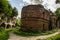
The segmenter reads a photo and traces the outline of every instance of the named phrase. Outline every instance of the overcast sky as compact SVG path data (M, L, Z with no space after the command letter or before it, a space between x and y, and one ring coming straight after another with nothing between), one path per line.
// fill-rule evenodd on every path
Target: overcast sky
M18 13L19 13L18 17L21 17L21 10L23 7L24 6L30 5L31 3L34 4L35 6L36 2L35 4L33 0L32 3L31 0L9 0L9 1L12 6L12 7L16 7L18 9ZM46 9L48 9L52 10L53 13L56 9L56 8L60 7L59 5L60 5L60 4L57 4L54 2L57 0L43 0L42 6L43 5L44 5ZM45 6L45 5L46 5L47 6Z

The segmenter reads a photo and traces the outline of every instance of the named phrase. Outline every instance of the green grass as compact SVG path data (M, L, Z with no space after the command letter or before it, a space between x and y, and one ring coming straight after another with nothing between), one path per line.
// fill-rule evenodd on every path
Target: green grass
M54 33L59 29L50 30L52 31L40 32L39 33L35 32L37 33L29 32L20 31L16 29L15 28L14 33L21 36L35 36L46 35Z
M60 40L60 34L57 34L57 35L47 38L46 40Z
M9 37L8 32L8 31L3 28L3 29L0 30L0 40L8 40Z

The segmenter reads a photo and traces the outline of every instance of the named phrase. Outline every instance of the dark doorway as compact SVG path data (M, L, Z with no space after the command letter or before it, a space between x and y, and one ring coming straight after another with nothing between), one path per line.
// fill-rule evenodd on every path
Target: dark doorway
M8 24L7 27L8 28L12 27Z
M2 23L1 26L4 27L5 27L5 23Z

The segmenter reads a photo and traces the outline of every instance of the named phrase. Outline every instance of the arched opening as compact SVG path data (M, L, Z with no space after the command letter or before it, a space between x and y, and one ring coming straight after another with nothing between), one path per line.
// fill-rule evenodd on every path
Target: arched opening
M5 29L5 23L3 23L2 22L1 27L4 27Z
M12 26L8 24L7 27L8 28L10 28Z

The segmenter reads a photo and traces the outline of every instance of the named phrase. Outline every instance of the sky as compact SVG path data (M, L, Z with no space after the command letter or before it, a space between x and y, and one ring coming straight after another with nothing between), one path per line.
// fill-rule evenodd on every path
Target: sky
M38 4L34 2L34 0L31 2L31 0L8 0L9 2L12 6L12 7L16 7L18 10L18 15L19 13L18 17L21 17L21 11L23 7L23 6L32 5L30 4L34 5ZM49 9L53 12L56 11L57 8L60 7L60 4L56 4L55 1L57 0L43 0L43 1L42 5L46 8L44 9Z

